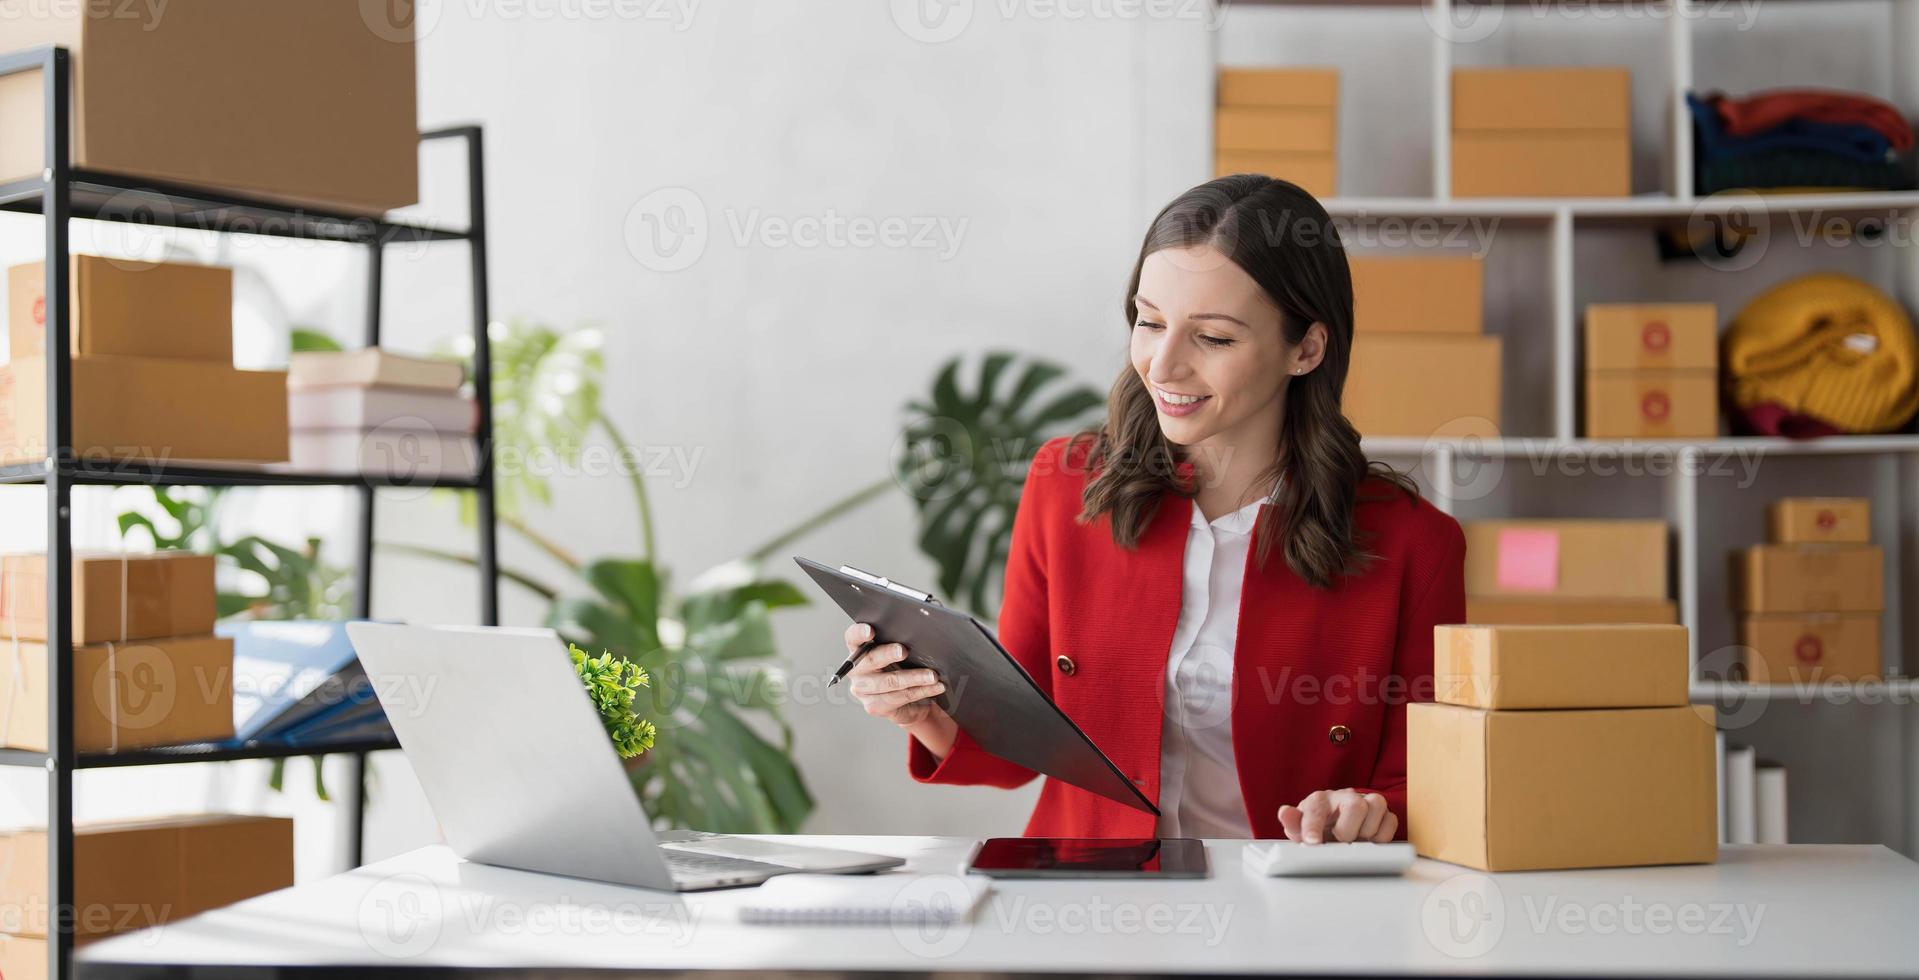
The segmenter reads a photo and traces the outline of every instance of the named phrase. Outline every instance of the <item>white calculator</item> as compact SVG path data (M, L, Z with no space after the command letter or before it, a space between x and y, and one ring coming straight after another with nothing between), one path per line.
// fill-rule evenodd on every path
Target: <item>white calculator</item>
M1315 876L1387 876L1403 874L1413 863L1416 857L1413 845L1406 842L1375 843L1371 842L1304 844L1287 841L1248 843L1243 850L1243 861L1252 873L1274 877Z

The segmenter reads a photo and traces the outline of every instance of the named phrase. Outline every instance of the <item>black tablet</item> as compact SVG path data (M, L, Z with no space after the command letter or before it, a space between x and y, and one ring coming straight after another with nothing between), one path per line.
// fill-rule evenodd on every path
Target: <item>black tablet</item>
M1096 877L1207 878L1207 863L1203 841L1186 838L1140 839L1078 838L991 838L985 841L972 861L968 870L992 877L1011 878L1091 878Z

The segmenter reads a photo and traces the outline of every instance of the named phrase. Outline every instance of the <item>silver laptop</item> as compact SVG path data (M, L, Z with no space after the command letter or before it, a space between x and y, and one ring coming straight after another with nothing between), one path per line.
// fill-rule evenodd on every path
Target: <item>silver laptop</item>
M655 833L557 633L544 629L429 627L354 622L346 630L450 845L463 857L477 862L644 887L686 891L755 884L785 873L860 873L896 867L905 862L896 857L689 831ZM662 738L691 737L668 730Z

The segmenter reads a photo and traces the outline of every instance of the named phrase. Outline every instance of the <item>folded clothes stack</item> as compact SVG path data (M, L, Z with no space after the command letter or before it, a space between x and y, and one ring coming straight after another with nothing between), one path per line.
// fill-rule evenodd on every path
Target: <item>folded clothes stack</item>
M1695 190L1702 195L1735 188L1770 190L1835 189L1904 190L1914 185L1908 156L1915 142L1912 127L1895 106L1874 98L1850 92L1810 89L1778 89L1734 99L1721 94L1686 95L1695 131Z

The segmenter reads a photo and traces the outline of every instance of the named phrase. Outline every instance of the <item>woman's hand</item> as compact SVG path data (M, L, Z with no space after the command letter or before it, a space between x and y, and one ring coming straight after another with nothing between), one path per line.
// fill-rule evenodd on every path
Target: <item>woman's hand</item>
M903 644L893 643L875 647L859 660L846 677L851 692L869 715L885 719L907 730L938 758L944 759L957 739L957 723L931 699L945 691L945 686L934 671L922 668L888 669L906 659L907 651ZM853 623L845 632L845 641L849 654L873 636L872 627L863 623Z
M1385 798L1377 793L1365 793L1349 788L1335 791L1322 790L1312 793L1297 806L1282 805L1277 813L1288 840L1313 844L1321 843L1329 838L1342 842L1362 841L1389 842L1395 838L1399 820L1388 808Z

